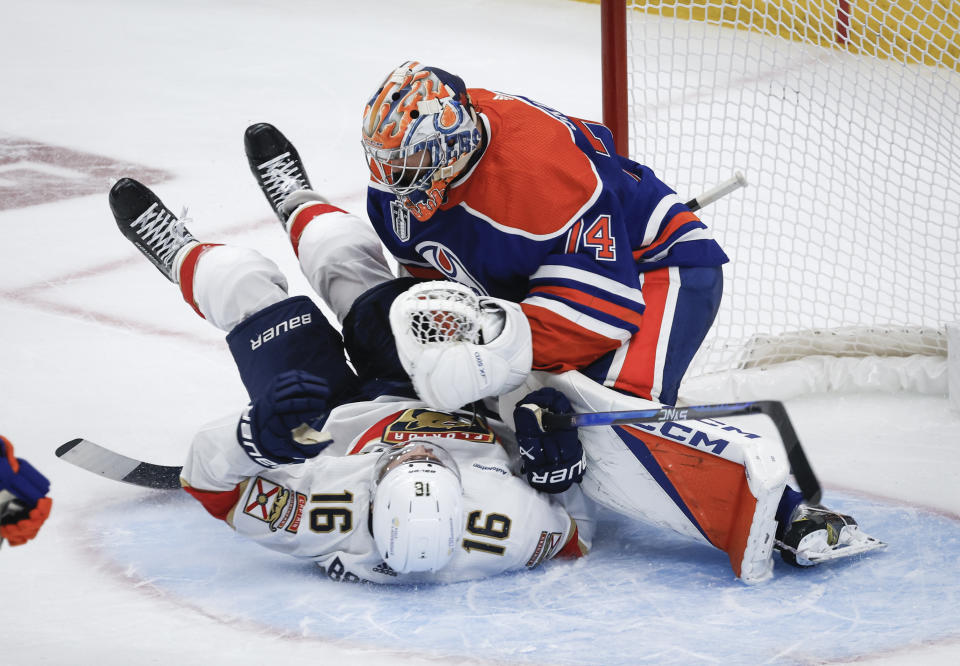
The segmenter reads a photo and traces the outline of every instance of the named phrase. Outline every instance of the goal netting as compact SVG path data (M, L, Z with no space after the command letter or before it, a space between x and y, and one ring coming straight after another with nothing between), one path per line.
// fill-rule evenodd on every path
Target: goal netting
M945 354L945 324L959 320L957 294L960 217L960 2L929 0L740 0L629 0L625 12L626 86L625 109L629 156L648 165L683 197L691 197L742 170L749 184L699 213L729 255L721 313L687 377L736 368L761 366L815 354L843 356ZM617 35L607 25L604 50ZM605 101L605 122L617 128Z

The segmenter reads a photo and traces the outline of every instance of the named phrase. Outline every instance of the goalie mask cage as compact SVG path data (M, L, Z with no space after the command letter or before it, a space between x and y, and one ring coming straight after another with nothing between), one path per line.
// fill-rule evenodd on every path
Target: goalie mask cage
M621 153L649 166L683 197L693 196L741 170L750 183L700 214L732 260L725 268L724 297L716 323L688 372L689 377L735 368L756 367L814 354L847 355L945 354L945 324L957 321L958 233L960 226L960 2L952 0L602 0L604 121L614 132Z

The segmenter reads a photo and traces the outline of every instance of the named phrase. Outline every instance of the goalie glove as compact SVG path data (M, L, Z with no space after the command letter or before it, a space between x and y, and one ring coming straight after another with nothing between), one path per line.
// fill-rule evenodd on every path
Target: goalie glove
M522 398L513 413L521 460L521 470L530 485L537 490L548 493L561 493L582 480L586 465L583 449L576 428L548 431L544 430L541 419L544 410L556 413L570 413L572 408L567 398L560 392L551 388L543 388Z
M390 310L390 322L400 360L421 399L433 408L451 410L486 397L496 396L519 387L530 372L532 361L532 347L529 323L518 304L498 299L478 296L468 287L450 281L434 281L416 284L395 299Z
M0 435L0 538L6 539L13 546L21 545L35 537L49 515L52 507L52 500L46 496L49 490L49 480L26 461L15 457L12 443Z
M334 440L330 434L322 429L329 415L328 402L330 390L325 379L300 370L291 370L279 374L269 385L263 394L251 402L241 417L238 427L238 442L250 459L263 467L275 467L279 464L301 463L305 460L316 456Z

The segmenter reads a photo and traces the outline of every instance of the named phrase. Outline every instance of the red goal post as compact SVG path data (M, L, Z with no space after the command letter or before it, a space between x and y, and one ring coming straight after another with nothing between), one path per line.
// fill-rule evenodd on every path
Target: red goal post
M814 355L841 357L935 355L946 354L945 325L960 320L960 271L960 4L913 0L601 0L603 120L613 130L619 152L649 166L684 198L742 171L750 184L703 211L702 217L732 259L725 269L724 300L716 323L687 377L773 364Z

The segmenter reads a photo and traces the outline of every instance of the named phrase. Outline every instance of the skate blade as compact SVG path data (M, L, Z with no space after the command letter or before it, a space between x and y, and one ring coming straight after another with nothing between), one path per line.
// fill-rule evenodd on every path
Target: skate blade
M814 564L819 564L825 562L841 559L857 555L876 550L882 549L887 547L887 543L881 541L872 537L865 537L854 542L836 546L830 550L823 552L811 553L807 555L801 553L797 553L798 560L802 558Z

